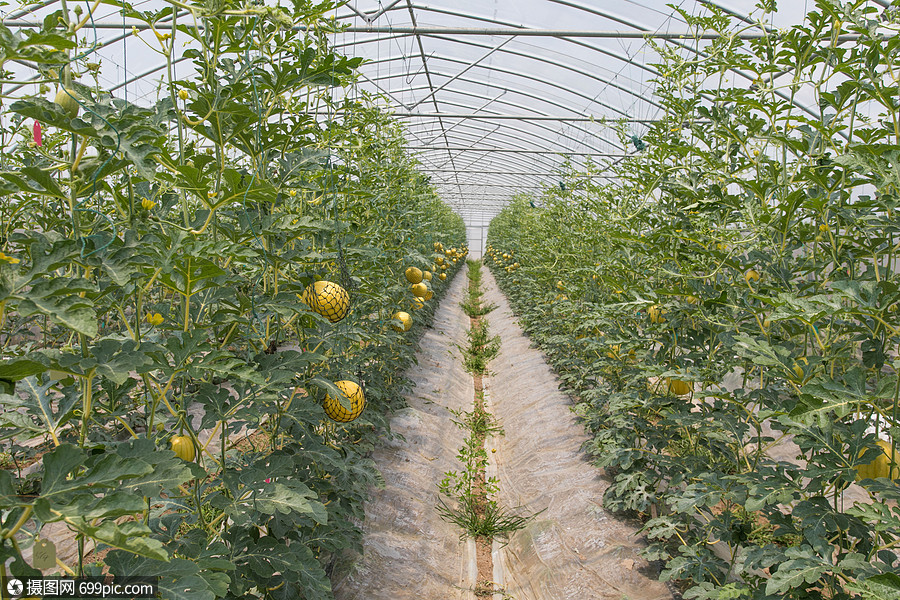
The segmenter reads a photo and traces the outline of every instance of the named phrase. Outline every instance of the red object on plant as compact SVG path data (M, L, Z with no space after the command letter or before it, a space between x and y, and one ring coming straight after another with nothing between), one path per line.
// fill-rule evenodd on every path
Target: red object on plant
M267 478L263 481L265 481L265 483L269 483L271 482L271 478Z
M40 147L42 144L42 132L40 124L38 121L35 121L33 127L33 135L36 146Z

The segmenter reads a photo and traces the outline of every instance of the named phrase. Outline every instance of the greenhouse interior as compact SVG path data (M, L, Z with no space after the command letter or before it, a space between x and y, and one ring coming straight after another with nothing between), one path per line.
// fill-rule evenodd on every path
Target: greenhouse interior
M0 598L105 598L327 600L900 600L900 0L431 0L45 0L3 2L0 49Z

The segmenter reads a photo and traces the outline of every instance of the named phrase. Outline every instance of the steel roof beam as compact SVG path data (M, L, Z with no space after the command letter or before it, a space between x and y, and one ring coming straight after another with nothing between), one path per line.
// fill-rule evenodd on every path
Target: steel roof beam
M476 85L487 85L497 87L512 91L517 94L551 104L551 105L567 109L565 105L559 102L527 92L523 90L512 90L504 86L499 86L495 83L485 82L477 79L461 78L459 80ZM621 147L621 144L617 141L610 141L603 136L577 125L571 127L585 134L601 140L614 146ZM462 95L482 99L486 98L484 95L475 93L469 91L453 90L453 92ZM526 106L509 101L505 101L497 100L499 104L520 108L529 109ZM403 74L388 74L374 79L378 81L389 78L403 77ZM473 107L444 100L444 104L458 106L464 108L473 108ZM412 90L427 89L423 86L408 88ZM555 129L544 128L556 134L562 133ZM441 72L431 71L434 73L443 76L450 76ZM401 57L387 59L390 60L401 60ZM562 134L569 138L566 134ZM384 62L384 60L378 62Z
M456 35L572 38L631 39L694 40L716 40L723 36L713 33L671 32L661 32L645 30L634 31L598 30L562 30L506 27L498 28L434 27L358 27L350 26L337 33L362 33L404 35ZM756 40L771 37L773 34L745 32L733 35L735 39ZM859 34L847 34L839 37L839 41L855 41L859 39ZM429 7L415 6L419 9L434 10Z
M470 128L476 130L471 133L465 129L456 131L454 135L462 142L470 146L475 146L479 140L497 131L497 143L509 140L508 143L517 148L524 150L529 150L531 146L536 146L542 151L548 151L547 145L547 140L538 136L538 134L524 130L517 130L518 135L511 135L506 132L500 132L496 129L483 128L470 126ZM528 140L523 140L520 136L527 135L535 137L538 142L535 144L524 144ZM580 144L589 150L599 153L606 153L604 150L592 147L588 144ZM573 152L577 149L564 147L559 150L554 152L560 153ZM420 145L426 147L430 147L430 144L424 143ZM618 147L616 150L621 151Z
M550 135L559 136L566 138L577 144L599 150L594 143L587 139L577 139L562 129L556 129L543 125L543 121L527 124L546 132ZM602 142L616 148L625 149L618 140L611 140L597 132L592 131L579 126L571 126L571 128L598 142ZM511 129L530 136L536 135L535 131L518 124L504 124L504 129ZM484 130L478 123L478 116L469 119L460 121L466 128ZM426 127L430 121L419 120L410 124L409 131L413 131L412 126ZM443 100L444 104L466 108L474 108L469 105ZM461 91L461 95L468 95L478 98L482 96ZM492 124L491 114L487 113L485 121ZM540 142L546 144L546 138L541 138ZM523 121L510 120L519 123Z
M659 104L648 100L643 94L616 83L593 72L589 72L582 69L524 51L511 49L501 49L500 52L540 62L593 79L602 84L612 87L637 98L644 99L657 108L662 108ZM459 44L483 48L489 47L487 45L470 41L434 36L439 39ZM626 57L625 58L615 53L610 55L621 61L623 60L647 70L653 74L658 75L656 71L634 63ZM591 100L594 102L620 113L625 114L623 111L597 100ZM607 50L595 49L605 54L610 54ZM382 61L370 61L374 64ZM456 59L454 62L463 62ZM512 71L514 75L519 73Z
M639 32L629 32L646 36L659 33L650 30L644 26L595 8L566 0L549 0L552 2L580 10L615 21L639 30ZM450 15L498 24L503 24L510 28L516 29L522 27L516 24L474 15L468 15L446 10L435 9L425 6L420 8ZM700 3L714 7L750 25L761 26L752 20L748 16L728 8L713 0L696 0ZM799 108L808 114L814 117L818 116L815 111L799 102L794 101L781 91L775 94L787 101L791 101ZM687 45L677 39L669 40L676 45L703 57L705 52ZM577 40L569 38L567 40L578 45L609 54L606 51ZM855 41L859 36L855 34L838 35L838 42ZM732 69L733 72L750 82L754 77L737 69ZM754 34L760 37L774 33L773 29L763 25L761 29L766 33ZM692 36L689 34L682 39L703 39L696 34ZM886 0L874 0L882 6L887 6ZM647 66L631 63L646 70Z
M477 155L472 162L483 168L515 170L525 170L536 167L542 169L552 170L563 167L563 160L555 162L552 155L529 155L522 153L496 153L490 154L482 153ZM437 161L433 153L424 152L413 155L426 162L431 166L437 168L443 168L443 164ZM576 166L584 168L583 164L575 162Z
M498 170L519 171L526 170L533 166L533 160L527 160L524 155L495 155L482 159L478 164L480 170ZM437 172L445 172L449 171L442 168L429 154L421 154L417 156L422 169L433 169ZM541 164L542 168L551 169L561 165L552 164L547 167ZM539 176L532 176L530 180L539 180ZM453 171L459 173L458 169ZM476 169L473 173L478 173Z
M428 84L432 91L431 99L436 112L440 114L440 108L438 105L436 97L433 96L434 87L428 66L425 52L421 37L417 34L414 35L419 49L421 59ZM411 21L414 27L416 26L416 20L412 0L407 0L407 5ZM449 141L446 136L446 131L442 121L438 119L441 128L444 132L445 144L449 147ZM449 149L447 150L451 164L453 163L453 155Z
M419 100L408 109L411 110L435 95L436 93L444 88L499 50L506 44L514 38L511 37L495 46L483 55L470 63L436 89L432 91L426 96Z
M615 123L621 120L604 117L572 117L560 116L519 114L515 115L505 114L496 114L441 113L440 116L445 119L464 119L505 120L538 121L581 122L586 122L600 124ZM438 114L412 112L406 113L399 113L395 112L390 115L397 118L436 118ZM624 118L620 121L629 122L654 124L662 121L662 119L646 119Z
M567 138L576 144L583 147L600 152L604 151L591 143L573 137L562 131L545 128L540 128L550 134ZM526 135L530 137L536 137L538 143L542 146L546 146L548 142L547 138L541 137L543 133L530 130L525 128L519 127L504 126L505 129L510 129L516 132L517 135ZM465 121L465 127L458 131L465 135L468 131L472 130L480 132L489 130L488 127L479 126L478 122L473 122ZM624 151L625 147L619 144L614 144L603 138L599 138L599 141L603 141L617 150ZM501 124L487 123L497 128L501 127ZM427 125L430 121L419 123L423 127ZM518 141L523 141L518 137L513 137ZM497 129L490 129L492 131Z
M614 112L626 117L630 116L627 112L607 104L579 91L554 82L543 79L535 75L492 66L491 71L535 82L541 85L560 90L578 97L590 104L598 104ZM639 92L627 91L628 94L657 108L663 108L659 104L642 96ZM404 61L408 59L403 55L375 61L369 61L369 65L398 61ZM444 55L432 54L432 58L451 63L463 63L463 61ZM509 88L507 84L499 85L495 82L490 84L494 87L503 87L519 94L519 90ZM389 77L396 77L402 75L390 75L376 78L377 81ZM553 104L550 100L543 98L538 99ZM460 78L461 81L472 81L466 78ZM601 79L600 83L607 83Z
M514 29L526 29L515 23L477 15L464 13L447 9L432 7L425 5L417 5L418 9L439 14L443 14L461 18L489 23L492 25L500 25ZM631 58L612 51L608 49L595 46L571 37L561 37L560 39L585 47L600 53L605 54L617 60L631 64L655 75L660 75L657 71L646 65L635 63Z
M333 33L374 34L389 34L397 36L432 35L512 36L521 37L586 38L615 39L633 39L692 40L714 40L720 38L719 34L705 33L679 32L592 30L561 30L505 27L491 28L421 27L382 27L350 26ZM43 22L12 18L2 22L6 27L39 29L43 27ZM755 40L779 35L774 33L745 33L733 35L736 39ZM123 23L93 23L92 28L103 30L123 30ZM124 26L130 32L133 26L140 31L149 30L150 26L146 22L126 21ZM457 13L414 4L414 8L428 11L445 13L455 16L464 16ZM845 34L838 37L838 42L854 42L860 39L860 34ZM167 31L173 28L170 23L154 24L153 29ZM293 26L292 31L304 32L309 29L305 26ZM358 15L345 15L336 17L340 19L354 18ZM467 14L465 18L475 18Z
M476 184L462 184L465 186L475 188L499 188L513 191L516 189L546 189L551 186L520 185L522 186L504 184L500 185L496 184L488 184L478 183Z
M523 149L528 149L516 143L522 141L522 138L518 136L527 136L536 138L536 144L546 151L547 142L546 138L542 137L536 132L531 131L518 127L510 127L506 127L517 132L517 136L512 138L517 146ZM587 142L576 139L562 132L549 130L549 133L555 135L561 135L570 139L574 142L582 146L594 151L603 153L604 151ZM472 140L472 135L468 133L467 129L471 129L479 132L487 131L487 128L481 127L474 124L468 123L467 128L456 132L456 135L467 140ZM498 137L508 139L511 137L503 131ZM558 151L563 153L569 150L575 151L575 148L563 148ZM617 147L616 150L620 150L623 148ZM411 128L409 131L414 132Z
M481 21L513 28L521 28L518 24L477 15L457 12L452 10L432 7L425 5L417 5L418 9L477 21ZM632 65L649 72L655 76L660 76L659 72L649 66L637 63L628 57L623 58L615 53L603 48L592 45L575 38L559 38L571 43L608 55L619 60L623 60ZM811 108L797 101L783 92L776 91L775 94L815 118L820 118L819 114ZM739 13L734 12L711 0L697 0L703 3L719 8L746 22L749 22L747 18ZM706 55L700 50L692 48L681 43L676 40L672 41L679 46L700 56ZM750 82L754 79L752 75L743 72L739 69L728 69ZM856 41L852 39L845 40L839 38L839 41ZM644 26L632 25L638 29ZM846 133L841 133L842 137L847 137Z
M494 175L509 175L532 176L561 177L565 176L565 173L549 172L506 171L476 170L478 171L468 171L472 173ZM420 170L428 172L453 172L452 170L436 169L431 169L424 167ZM608 176L600 174L592 174L591 177L609 178ZM588 176L579 174L579 177L586 177Z
M628 154L617 153L619 154L593 152L570 152L562 150L540 150L482 147L484 148L466 147L452 147L448 148L429 146L406 146L410 150L418 150L441 151L450 150L464 152L494 152L513 153L536 154L554 154L578 156L599 156L617 158L631 156Z
M483 104L476 108L472 107L475 112L479 112L484 110L493 103L501 98L506 92L506 90L503 90L500 95L489 99ZM458 122L447 129L446 131L451 131L456 128L464 125L466 121L460 120ZM433 139L425 143L427 144L434 140ZM497 128L501 127L497 124Z
M463 148L467 151L471 148L475 147L472 142L477 138L457 130L455 139L462 145L452 146L455 148ZM516 139L505 134L500 137L514 147L524 151L530 150L534 147L518 144ZM543 154L560 154L566 151L563 149L548 152L545 148L538 147L537 150L541 150ZM555 161L550 161L549 159L544 161L549 163L547 168L554 168L556 165ZM420 144L416 147L423 148L434 148L434 146L425 144ZM411 149L413 146L407 146L407 149ZM525 163L526 168L531 163ZM515 141L510 141L511 138Z
M490 176L474 174L468 174L471 176L469 181L462 185L468 187L477 187L481 185L501 186L508 189L515 188L520 185L527 186L550 186L551 184L539 179L535 180L501 175ZM432 177L431 181L434 186L447 185L446 181L440 179L436 180ZM477 180L472 180L471 177L477 177ZM440 175L436 175L433 177L440 177Z

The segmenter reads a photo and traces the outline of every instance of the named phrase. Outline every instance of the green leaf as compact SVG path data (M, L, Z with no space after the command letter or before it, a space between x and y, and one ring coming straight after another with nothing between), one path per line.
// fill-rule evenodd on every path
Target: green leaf
M48 368L44 363L29 359L15 359L0 364L0 378L13 381L18 381L24 378L45 372Z
M193 561L180 558L173 558L169 561L163 561L114 550L109 553L105 561L110 568L110 572L117 576L160 576L159 587L161 598L171 600L190 600L194 598L211 599L225 596L230 580L227 574L208 570L201 570L200 566Z
M179 263L175 265L171 272L160 275L159 280L165 286L182 295L191 296L205 289L218 286L216 282L210 280L227 274L222 268L206 258L194 256L187 256L180 259Z
M143 498L130 492L122 491L113 491L99 496L94 493L86 492L67 496L64 502L55 501L51 504L45 497L38 498L35 502L35 514L44 522L50 522L80 518L91 520L105 518L115 518L132 515L142 512L146 507Z
M884 573L864 579L861 579L848 585L849 590L861 594L863 600L895 600L900 597L900 576L894 573Z
M54 296L40 297L31 296L22 300L18 307L22 316L29 316L35 314L42 314L48 316L55 322L76 332L92 338L98 334L98 323L91 302L87 299L76 296L68 296L58 297Z
M46 495L63 488L66 484L66 480L69 474L77 467L84 464L86 456L82 450L76 446L69 444L61 444L60 446L44 455L42 460L43 464L42 494Z
M98 137L98 132L91 126L79 118L73 118L60 106L43 98L18 99L9 106L11 111L40 122L45 126L52 126L62 130L92 138Z
M351 409L350 401L342 391L331 381L318 376L312 378L309 382L321 388L324 388L329 396L333 398L337 398L344 409L350 411Z
M799 319L806 323L813 323L842 311L842 307L839 300L826 295L802 296L792 292L782 292L777 295L777 299L773 302L776 308L769 317L771 321L791 319Z
M295 541L288 545L267 535L261 538L255 545L242 549L235 557L235 563L238 568L238 577L242 576L261 585L269 586L273 577L283 577L290 588L296 588L303 594L298 597L313 598L320 600L333 600L331 584L322 566L308 547Z
M826 421L844 417L863 406L871 403L870 395L867 391L865 385L865 376L857 367L844 373L844 383L830 379L823 379L813 380L802 388L802 395L795 409L791 411L790 416L799 421L808 423Z
M29 414L38 418L43 425L42 429L56 433L61 423L71 417L72 411L79 398L74 393L60 398L51 398L47 392L55 384L51 383L41 386L34 377L27 377L20 384L20 391L26 394L25 398L16 395L15 400L7 402L0 398L0 403L18 407L25 408ZM54 411L54 401L57 405Z
M207 578L199 574L193 574L176 578L162 577L159 582L159 591L163 600L214 600L217 596ZM228 576L220 573L207 574L215 583L221 583L215 580L223 578L230 583Z
M816 583L821 577L832 569L834 566L824 561L808 546L804 546L797 548L789 548L785 553L789 560L780 564L777 571L767 580L765 592L772 595L783 594L791 590L798 591Z
M757 339L745 334L737 334L734 339L736 340L735 348L740 356L751 359L754 364L766 366L773 366L789 364L791 355L789 351L781 346L774 346L764 339Z
M152 472L124 481L121 485L134 493L149 496L157 496L164 491L173 489L192 480L204 477L207 473L201 466L195 463L188 463L176 457L173 451L165 450L158 453L170 455L154 464Z
M8 437L13 437L21 432L32 432L38 434L46 433L46 429L41 425L37 425L29 415L12 410L0 411L0 425L7 429L0 437L5 440ZM18 396L5 395L0 395L0 404L12 406L22 401Z
M75 517L65 521L71 528L113 548L118 548L141 556L163 560L167 560L169 556L162 542L151 537L152 531L141 522L129 521L119 524L109 520L104 521L98 526L93 526L83 518Z
M8 510L13 507L26 504L18 496L12 474L8 471L4 470L0 470L0 509L4 510Z
M96 359L98 363L96 369L97 374L104 376L121 385L130 377L132 372L139 374L145 373L153 368L153 360L143 351L138 349L137 343L133 340L101 339L91 347L91 353Z
M42 489L42 499L84 489L111 488L119 487L123 481L147 475L153 472L154 466L144 460L133 458L124 458L115 454L106 453L87 457L78 447L68 444L62 444L57 448L43 456L44 474ZM86 467L83 477L72 472L81 465Z
M39 169L33 168L24 168L16 172L0 172L0 177L7 183L12 185L4 185L0 193L19 193L23 192L37 195L54 197L60 200L67 200L67 198L53 180L44 172ZM30 179L21 176L21 174L28 174Z
M278 512L284 514L295 512L313 517L319 523L324 525L327 521L327 509L319 502L310 500L310 498L317 498L316 494L301 482L290 482L290 487L280 482L265 484L263 491L257 494L253 498L254 507L263 514L272 515Z
M112 574L125 577L145 576L150 577L166 575L173 577L181 577L198 573L200 569L195 562L181 558L175 558L165 561L139 556L118 550L108 552L105 562L109 567Z

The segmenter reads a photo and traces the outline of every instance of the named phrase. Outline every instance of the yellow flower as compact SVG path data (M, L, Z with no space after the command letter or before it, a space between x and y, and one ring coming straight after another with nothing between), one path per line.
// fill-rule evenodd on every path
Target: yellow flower
M292 197L296 197L297 193L298 192L294 189L291 189L289 192L289 196Z
M146 316L146 320L149 324L153 326L157 326L161 325L164 321L164 319L160 313L148 313Z
M146 210L151 210L156 206L155 202L147 198L143 198L141 202L141 206Z
M20 259L14 257L8 256L0 251L0 262L5 262L11 264L18 264L21 262Z
M178 91L178 97L182 100L186 100L189 98L189 94L187 90L183 89L182 89Z

